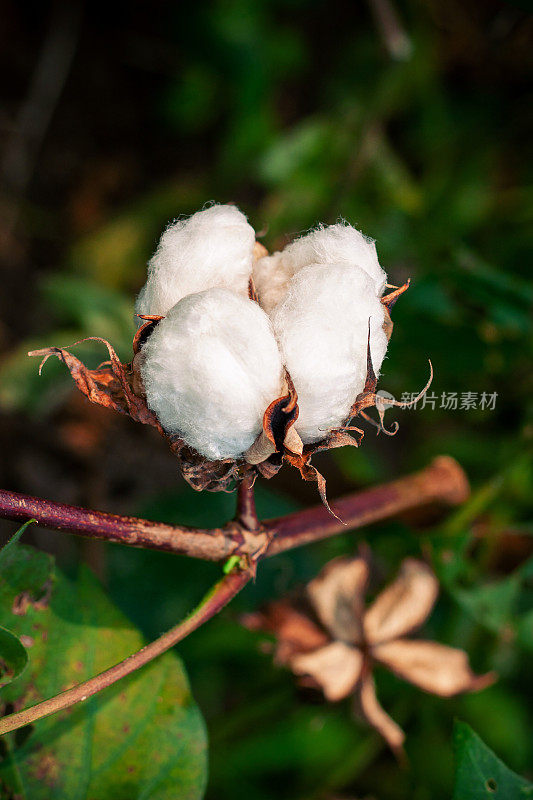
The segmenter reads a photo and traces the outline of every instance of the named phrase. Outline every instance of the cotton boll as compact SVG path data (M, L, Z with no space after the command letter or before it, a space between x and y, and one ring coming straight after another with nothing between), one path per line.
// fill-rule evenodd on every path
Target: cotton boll
M261 304L268 314L281 299L290 280L299 270L312 264L342 264L356 266L365 271L374 281L376 295L381 296L387 279L384 271L379 265L375 243L347 223L339 223L328 227L323 226L295 240L282 251L259 260L254 267L254 280Z
M164 315L184 296L217 286L226 287L247 298L249 280L252 270L252 257L255 240L255 233L242 212L232 205L214 205L196 213L187 219L179 220L169 225L163 234L148 267L148 280L137 298L135 314Z
M384 309L376 293L375 281L363 269L344 265L319 265L302 268L290 281L285 296L270 315L285 365L294 383L298 398L299 414L295 427L305 444L323 439L328 431L344 423L357 396L364 388L367 371L367 350L369 322L370 318L370 346L373 366L377 376L387 349L387 338L383 329Z
M141 371L148 404L168 433L177 434L202 455L212 460L239 457L250 447L262 429L263 415L269 404L281 394L283 377L281 357L268 317L256 303L221 287L185 297L172 308L157 326L142 350L144 362Z

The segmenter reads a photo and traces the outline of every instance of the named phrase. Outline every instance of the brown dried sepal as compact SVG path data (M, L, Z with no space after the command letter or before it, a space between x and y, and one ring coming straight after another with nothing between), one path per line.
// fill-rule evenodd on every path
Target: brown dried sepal
M318 648L326 645L329 641L329 635L317 625L310 617L310 609L306 607L298 608L295 603L287 600L281 600L272 603L264 610L246 614L241 619L242 624L250 630L266 631L277 636L277 642L275 658L278 665L288 665L294 655L315 651Z
M297 396L288 372L287 377L296 405L296 416L286 421L285 427L276 424L285 408L283 403L287 401L287 395L275 401L269 407L265 415L262 433L246 456L264 477L270 478L280 469L284 461L298 469L302 478L307 481L316 482L322 501L332 515L338 518L331 509L328 503L326 493L326 480L311 462L313 455L319 452L345 446L359 447L364 436L364 431L349 422L359 414L368 421L373 422L363 411L376 405L380 421L379 428L384 430L383 425L384 408L382 398L376 394L377 379L372 362L370 346L370 321L367 345L367 373L363 390L355 400L345 424L338 429L331 431L321 441L303 446L293 426L297 416ZM402 287L389 287L394 290L382 298L385 315L384 329L389 339L393 328L390 311L397 299L409 288L409 280ZM397 423L392 431L385 431L391 435L398 430ZM432 374L430 380L419 397L426 391L432 379ZM407 405L395 401L395 405Z
M142 347L146 342L157 325L164 317L160 315L136 315L145 322L139 327L134 336L132 344L133 354L136 355L140 352Z
M51 347L29 352L29 356L41 356L40 372L49 356L56 356L67 366L78 389L92 402L129 416L136 421L156 428L169 444L178 461L181 472L189 484L196 490L221 491L232 491L235 483L248 475L252 468L243 462L230 460L210 461L199 454L177 436L170 436L165 432L156 416L148 407L140 373L142 354L140 347L161 317L152 317L137 331L134 341L134 356L131 363L121 363L113 347L105 340L99 337L89 337L81 341L99 341L107 347L110 359L92 371L65 348Z
M405 736L400 727L391 719L378 702L372 672L377 663L425 691L444 697L482 689L494 682L496 674L492 672L479 676L472 672L466 652L436 642L410 639L405 636L421 627L431 612L438 593L438 582L429 565L410 557L402 562L398 577L380 593L369 607L365 608L364 598L369 576L369 552L366 548L359 557L334 559L308 586L302 599L278 602L242 620L247 627L272 633L276 636L275 662L288 666L306 685L320 688L328 700L334 702L353 694L361 714L399 756Z
M191 487L198 491L202 490L232 492L235 488L235 483L242 480L253 473L253 468L241 460L237 461L230 459L211 461L202 456L178 437L165 435L172 451L178 460L182 474Z
M398 287L386 285L394 290L381 298L381 302L385 307L389 313L396 302L401 295L409 288L410 284L410 278L402 286Z
M135 420L162 430L156 416L148 407L144 398L138 396L133 390L133 371L130 365L121 363L112 346L105 340L99 337L89 337L79 342L75 342L73 346L88 341L97 341L103 343L107 348L110 360L101 364L97 369L90 370L76 357L64 348L50 347L29 352L29 356L37 356L42 358L39 369L40 374L48 358L55 355L67 366L78 389L92 402L106 407L127 415Z
M284 451L297 453L302 451L303 445L293 426L298 416L297 394L289 374L285 371L286 392L267 407L263 417L262 431L252 446L245 455L245 460L249 463L255 465L260 474L268 478L272 477L282 466Z

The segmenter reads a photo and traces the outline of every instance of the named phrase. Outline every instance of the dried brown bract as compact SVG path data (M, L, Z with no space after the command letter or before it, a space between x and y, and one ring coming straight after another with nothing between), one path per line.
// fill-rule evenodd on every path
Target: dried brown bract
M364 600L370 574L368 554L353 558L339 558L331 562L307 585L304 597L298 602L280 601L272 604L263 612L248 615L243 621L248 628L273 632L277 639L276 662L290 667L303 684L320 688L328 701L338 701L353 694L360 714L381 734L395 753L401 753L405 734L383 709L377 700L373 675L374 666L379 664L427 692L445 697L485 688L496 679L495 672L477 676L471 671L466 652L436 642L406 638L421 627L430 614L438 595L438 581L428 564L412 558L403 560L397 578L380 593L367 608Z
M137 332L133 342L133 359L127 363L122 363L111 345L105 340L98 337L91 337L81 341L95 341L104 343L111 358L92 371L65 348L53 347L32 351L28 355L41 357L40 372L49 357L56 356L67 366L78 389L92 402L129 416L134 420L156 428L167 441L172 451L176 456L183 476L195 490L232 491L236 481L245 477L252 470L247 464L231 460L209 461L198 454L177 436L170 436L165 432L155 414L148 407L140 373L140 363L142 359L141 346L143 339L148 336L160 318L148 320Z

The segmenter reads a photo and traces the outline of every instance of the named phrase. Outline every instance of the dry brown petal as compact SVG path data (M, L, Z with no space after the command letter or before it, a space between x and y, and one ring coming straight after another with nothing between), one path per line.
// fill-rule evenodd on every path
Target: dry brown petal
M389 312L394 305L398 298L409 288L410 284L410 278L406 283L399 287L393 287L388 284L389 288L393 288L393 291L387 295L381 298L381 302Z
M303 452L303 442L300 436L293 425L292 425L287 429L283 443L284 449L296 454L301 455Z
M377 385L377 377L374 371L371 355L370 342L370 321L369 319L367 346L367 372L363 391L357 397L351 409L346 424L347 426L351 419L366 408L371 407L375 405L375 393Z
M235 482L249 476L252 471L252 467L242 462L236 462L230 459L215 461L210 461L199 454L178 437L164 435L172 451L178 460L180 469L185 479L194 490L199 491L205 490L216 492L216 491L233 492L235 488Z
M285 378L287 389L286 393L275 400L269 405L264 414L263 421L263 432L274 447L276 452L283 452L283 445L288 429L293 426L298 417L298 412L297 395L292 380L287 372L285 372Z
M448 697L464 692L480 690L493 683L496 678L495 672L479 676L473 673L470 667L467 654L462 650L446 646L435 642L398 639L375 646L372 650L373 657L400 677L431 693L444 697Z
M367 560L361 556L357 558L339 558L329 563L307 586L307 593L320 620L336 640L357 644L362 642L362 623L364 607L364 593L368 584L369 568Z
M298 416L297 394L289 374L285 372L285 385L286 393L275 400L267 407L263 417L263 429L244 456L246 462L253 465L258 465L265 461L274 454L283 451L286 442L297 444L298 436L294 430L293 426Z
M334 517L344 524L343 522L331 508L328 502L326 492L326 481L323 475L309 462L313 452L321 448L317 448L311 452L306 452L305 448L302 454L294 453L290 451L285 451L284 456L285 460L300 471L300 475L305 481L316 482L320 497L323 504L332 515Z
M354 689L360 677L363 664L363 656L361 651L341 642L334 642L310 653L294 656L289 663L295 674L311 676L322 689L327 700L334 702L342 699L350 694Z
M259 464L266 460L276 452L276 446L267 435L263 429L252 445L244 454L244 458L247 463L254 465Z
M145 397L146 395L142 379L141 370L146 356L140 351L134 354L131 364L131 372L132 376L131 383L133 392L138 396Z
M254 465L257 473L266 479L269 480L275 476L283 466L283 458L281 454L275 453L265 461Z
M103 364L96 370L90 370L83 363L64 348L52 347L30 352L29 355L42 357L40 372L48 357L55 355L66 364L77 387L90 401L128 415L140 422L154 426L161 431L160 425L155 415L147 406L144 398L137 396L134 392L130 382L131 374L118 358L112 346L105 340L99 337L89 337L79 342L75 342L73 346L85 341L95 341L102 342L107 347L110 357L110 361Z
M419 627L430 614L438 594L438 581L429 566L421 561L409 558L403 561L397 578L379 594L364 616L364 624L365 638L369 644L375 644L398 638Z
M398 755L402 753L402 747L405 740L405 735L402 729L398 725L384 710L377 699L374 681L372 674L369 670L363 677L361 683L358 695L361 713L370 725L375 728L378 732L385 740L393 751Z
M161 319L165 318L160 315L135 315L144 321L144 324L139 327L134 336L132 346L134 355L137 355Z
M287 601L272 602L264 611L245 615L242 619L242 623L251 630L263 630L275 634L278 641L276 651L276 662L283 664L287 664L291 658L297 654L306 653L324 647L329 640L326 634L306 615L295 608Z
M354 426L349 426L343 429L335 430L331 431L327 438L323 449L333 449L345 446L350 446L359 447L364 436L364 431ZM352 437L349 432L357 432L357 438Z

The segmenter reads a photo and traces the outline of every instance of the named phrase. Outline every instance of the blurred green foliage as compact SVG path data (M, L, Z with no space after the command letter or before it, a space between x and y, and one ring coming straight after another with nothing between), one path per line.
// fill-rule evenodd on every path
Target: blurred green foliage
M377 736L354 718L348 705L328 706L316 696L297 690L290 675L272 666L266 638L240 629L237 615L308 580L326 560L355 546L349 535L262 564L256 581L223 614L180 646L196 698L206 717L211 742L209 799L232 800L237 795L256 800L366 796L389 800L447 800L453 793L452 724L456 715L470 724L514 771L532 774L533 724L528 716L533 628L533 562L526 560L533 531L533 431L531 365L531 188L523 115L522 74L512 53L524 22L513 4L490 3L486 13L468 4L464 15L456 5L400 3L396 6L411 46L407 59L391 59L366 4L339 6L320 0L214 0L167 10L159 30L180 54L180 65L162 76L150 110L154 124L176 139L176 157L161 181L146 180L145 190L110 212L110 219L75 238L60 269L46 275L40 285L47 322L5 360L0 377L0 401L5 409L45 415L58 405L71 385L60 365L48 364L38 380L36 362L22 356L26 350L96 335L108 338L126 358L132 331L133 296L143 282L145 264L167 219L196 210L207 200L238 202L271 250L310 226L342 217L376 239L381 261L395 285L411 277L411 287L394 308L395 328L380 385L396 395L418 391L426 380L428 356L434 365L435 406L394 412L401 425L397 438L378 437L369 428L362 449L340 451L324 465L341 487L383 480L423 464L440 452L455 456L466 469L476 491L469 503L440 527L423 533L400 522L383 524L368 532L379 570L389 575L405 555L429 554L443 584L442 596L426 630L431 638L467 649L476 670L498 669L501 681L482 693L450 700L430 697L386 674L376 676L383 704L407 731L408 768L400 769ZM216 566L113 546L107 553L107 584L115 602L147 636L154 637L186 613L218 574ZM234 500L224 494L199 497L181 485L173 492L141 498L131 512L170 521L211 526L231 517ZM442 392L497 393L495 409L441 409ZM261 515L275 516L295 507L295 500L278 494L276 480L258 490ZM75 353L101 360L96 344Z

